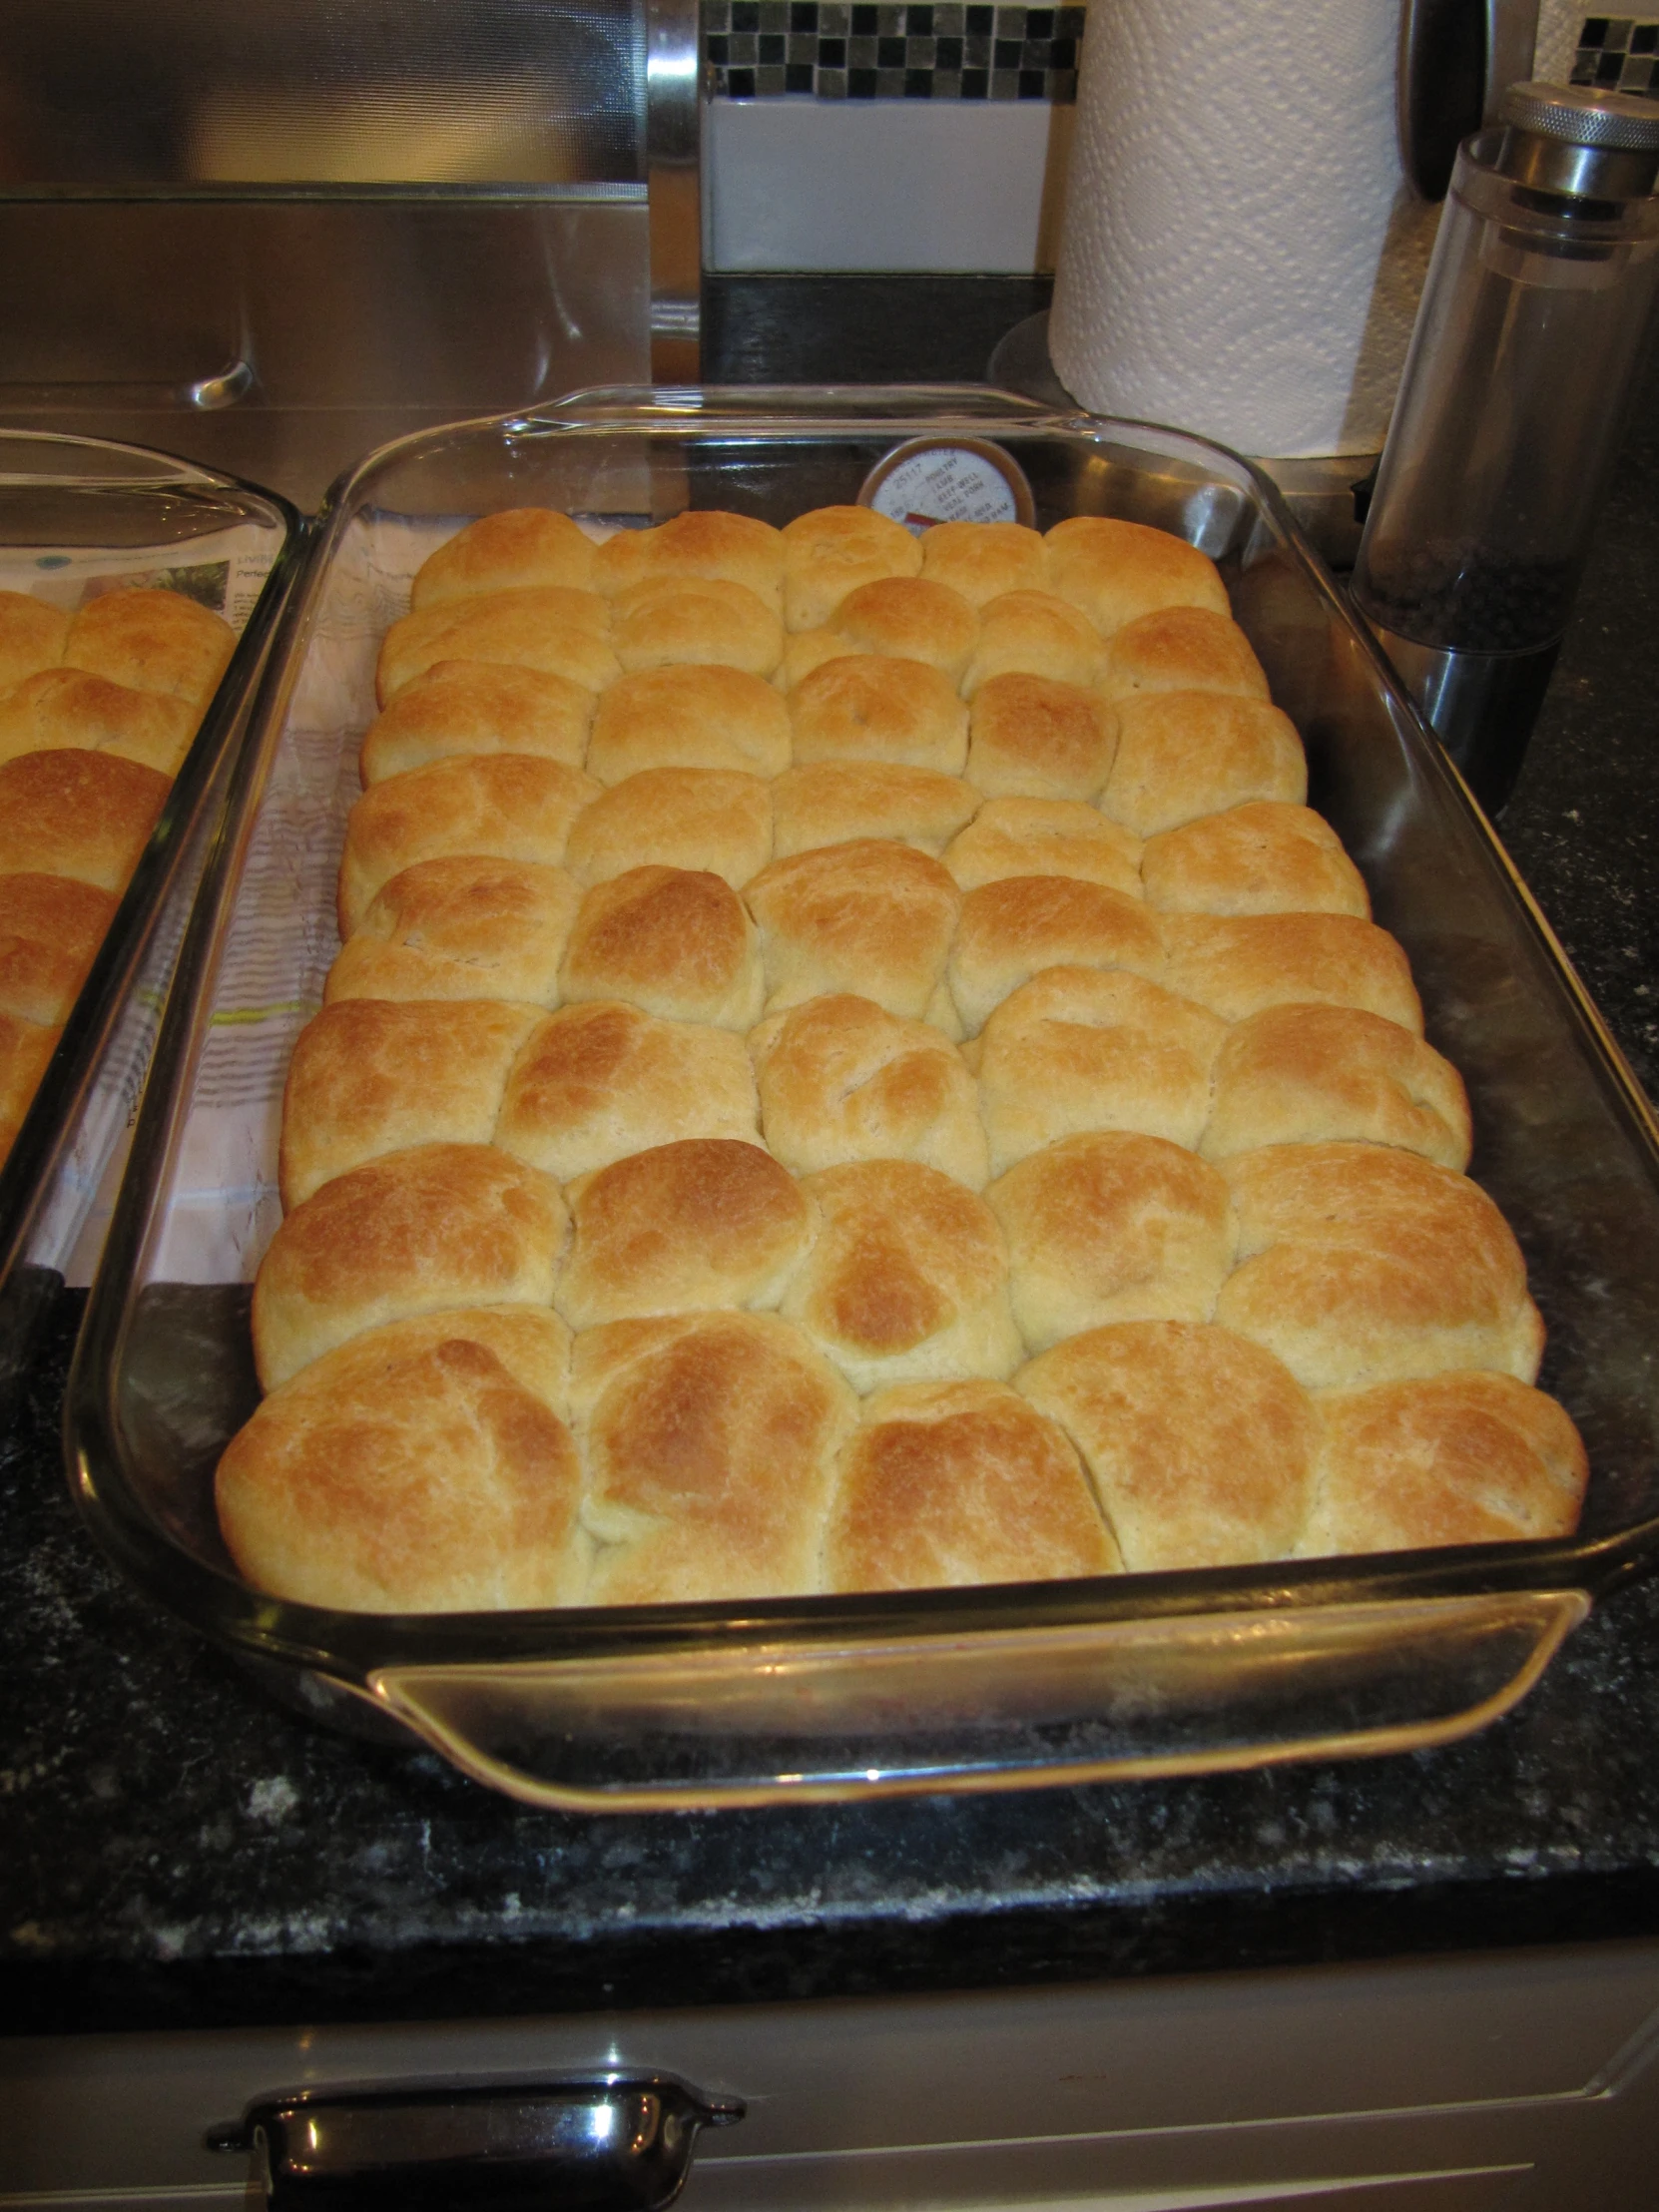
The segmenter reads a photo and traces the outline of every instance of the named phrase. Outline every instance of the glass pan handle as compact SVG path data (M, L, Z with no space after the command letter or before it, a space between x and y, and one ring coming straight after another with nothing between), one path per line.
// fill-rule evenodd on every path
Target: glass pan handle
M685 1810L1160 1777L1423 1748L1468 1734L1512 1707L1590 1608L1583 1590L1524 1590L1423 1598L1318 1602L1262 1609L816 1641L749 1641L556 1660L382 1668L368 1678L373 1700L473 1778L528 1803L575 1812Z
M292 2095L257 2103L241 2122L209 2133L209 2148L254 2153L254 2176L273 2212L654 2212L672 2202L684 2184L701 2127L731 2125L744 2115L740 2100L706 2097L671 2077L604 2079L575 2083Z

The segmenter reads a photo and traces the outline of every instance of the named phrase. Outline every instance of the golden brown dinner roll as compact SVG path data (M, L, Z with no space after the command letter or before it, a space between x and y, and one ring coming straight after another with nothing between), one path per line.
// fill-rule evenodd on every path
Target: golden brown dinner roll
M812 673L828 661L858 657L861 649L838 630L827 627L798 633L787 633L781 662L772 680L779 692L786 695L795 692Z
M1076 802L1015 797L989 799L943 854L944 863L963 889L1010 876L1056 874L1102 883L1135 896L1140 890L1140 840L1104 818L1095 808Z
M1145 838L1203 816L1259 800L1301 804L1307 797L1307 765L1301 741L1289 718L1265 700L1242 699L1213 692L1146 693L1117 703L1118 746L1101 804L1104 813Z
M1007 1237L1012 1310L1028 1350L1035 1353L1081 1331L1121 1321L1208 1321L1236 1255L1237 1230L1226 1180L1191 1152L1157 1137L1115 1131L1070 1137L1028 1156L990 1185L985 1198Z
M820 1535L836 1454L856 1418L857 1401L846 1384L794 1328L772 1315L710 1313L613 1324L582 1333L573 1353L572 1399L588 1472L583 1519L599 1542L590 1582L591 1602L618 1604L810 1594L820 1585Z
M1090 686L1097 680L1102 662L1102 640L1089 622L1065 601L1041 590L1013 591L994 600L981 610L977 642L961 682L962 695L971 700L986 682L1006 674L1027 674L1074 686Z
M858 838L896 839L936 857L979 808L981 796L965 782L930 771L885 762L826 760L781 775L772 786L775 855L781 857Z
M358 769L364 788L453 755L534 754L579 769L583 766L594 709L594 694L562 676L541 670L480 661L439 660L403 688L369 728L362 745Z
M570 939L561 976L561 994L568 1004L621 999L666 1018L748 1031L759 1018L765 993L758 935L740 897L714 872L647 865L594 885L585 893Z
M919 577L889 577L853 588L836 608L830 626L860 654L900 658L920 662L939 670L954 687L960 679L977 642L978 624L969 602L946 585Z
M566 866L585 885L607 881L634 867L647 864L714 872L738 890L768 862L774 848L770 785L756 775L714 769L664 768L643 771L612 787L586 808L573 827L566 852Z
M0 698L37 673L60 665L71 619L68 613L26 593L0 590Z
M568 1231L568 1216L556 1184L540 1171L489 1146L437 1143L384 1155L330 1181L284 1219L262 1261L253 1298L253 1338L259 1379L269 1390L340 1343L390 1321L470 1305L551 1307L555 1271Z
M925 529L919 538L922 576L950 587L977 609L1008 592L1044 590L1047 578L1044 544L1039 532L1017 523L942 522Z
M738 582L756 594L775 615L781 612L783 545L781 533L773 526L755 518L719 510L688 510L651 529L618 531L600 548L597 567L598 588L614 596L644 581L670 576Z
M1141 617L1110 637L1105 653L1099 687L1108 699L1118 701L1145 694L1211 692L1266 701L1269 696L1269 684L1243 631L1227 616L1196 607L1178 607Z
M748 886L748 902L760 929L770 1013L826 993L854 990L892 1013L919 1018L928 1012L941 978L960 902L956 885L939 861L902 843L860 838L776 860Z
M1206 817L1149 838L1142 855L1142 881L1148 904L1161 910L1226 914L1323 911L1371 918L1366 884L1328 824L1310 809L1278 802L1253 802Z
M557 1002L559 968L581 896L581 886L562 869L525 862L460 854L416 862L383 884L331 966L324 989L324 1004L356 999L459 1000L487 997L545 1007Z
M1360 1390L1326 1392L1315 1399L1320 1430L1314 1502L1298 1551L1311 1556L1565 1536L1575 1529L1589 1473L1584 1448L1569 1416L1555 1400L1504 1374L1459 1372Z
M0 700L0 761L26 753L69 747L106 753L135 762L171 779L177 772L196 732L199 716L194 706L178 698L134 690L78 669L56 668L32 676Z
M785 1294L780 1312L798 1325L861 1393L888 1382L1007 1377L1018 1364L1023 1350L1008 1305L1007 1264L1001 1233L982 1199L949 1176L914 1161L872 1160L825 1169L805 1180L820 1217L816 1242Z
M861 505L823 507L796 518L783 529L785 624L792 633L827 626L847 594L861 585L889 577L915 577L921 569L921 550L915 538L901 525Z
M134 587L110 592L85 604L71 621L62 654L64 667L82 669L118 685L182 700L200 718L220 683L236 646L236 634L221 616L180 592Z
M567 1192L574 1232L555 1292L555 1306L575 1330L645 1316L708 1310L775 1308L812 1234L815 1212L797 1181L758 1143L692 1137L631 1154L575 1181Z
M682 1136L760 1140L755 1082L744 1040L732 1031L663 1019L621 1002L599 1002L562 1008L532 1031L509 1072L494 1138L498 1145L565 1182L621 1158Z
M1323 1004L1359 1007L1421 1034L1422 1014L1404 952L1390 934L1366 920L1347 915L1296 913L1242 916L1166 915L1160 921L1169 962L1164 979L1170 987L1231 1021L1241 1021L1273 1005Z
M622 670L631 674L677 665L723 664L762 677L771 677L782 656L783 634L777 614L748 586L722 579L670 575L628 586L612 601L615 611L613 641Z
M353 998L325 1008L300 1032L290 1060L284 1096L279 1155L279 1188L284 1209L296 1207L329 1180L371 1158L423 1144L485 1145L491 1141L509 1066L538 1018L535 1008L483 1000L405 1003Z
M24 872L0 875L0 1013L35 1025L58 1026L65 1020L115 912L117 901L111 893L71 878L48 874Z
M358 927L376 893L397 874L421 861L452 855L524 861L552 868L562 862L572 825L601 789L581 772L551 760L516 753L444 759L373 786L353 806L348 817L338 887L338 918L342 940Z
M994 1173L999 1174L1018 1160L1066 1137L1096 1130L1134 1130L1189 1148L1197 1144L1210 1104L1210 1070L1228 1030L1210 1013L1137 974L1058 965L1038 973L994 1008L979 1039L977 1068L981 1108Z
M576 1520L580 1477L574 1444L563 1417L569 1334L553 1315L500 1308L457 1311L376 1329L324 1357L268 1397L220 1458L215 1490L224 1538L241 1573L257 1587L290 1600L347 1611L428 1613L551 1606L577 1602L582 1594L588 1547Z
M975 787L990 796L1014 796L1054 800L1089 801L1099 796L1109 775L1116 744L1116 717L1109 704L1078 687L1031 674L996 675L981 686L972 702L966 776Z
M1060 1424L1081 1452L1129 1571L1155 1571L1270 1560L1291 1552L1305 1523L1312 1484L1315 1417L1308 1395L1270 1353L1223 1328L1194 1323L1148 1322L1105 1327L1071 1338L1030 1362L1015 1379L1015 1387Z
M961 775L968 755L968 713L944 674L919 662L859 654L832 659L808 675L790 697L794 763L799 767L826 761L868 760L925 769L953 777Z
M44 1025L0 1011L0 1165L6 1160L61 1034L60 1024Z
M1055 966L1121 968L1156 979L1164 967L1163 947L1156 925L1142 901L1102 884L1065 877L1032 875L1004 878L977 886L963 894L960 920L950 952L948 976L951 993L966 1032L975 1035L995 1006L1037 972Z
M770 778L788 768L792 756L789 713L778 693L760 678L734 666L673 665L623 677L604 694L598 705L587 763L588 772L604 785L615 785L643 771L665 768L737 771Z
M587 592L595 589L596 546L569 516L547 508L529 507L497 511L466 526L429 556L412 581L410 605L416 611L441 603L516 588L556 586Z
M1544 1330L1526 1291L1525 1262L1499 1210L1473 1182L1404 1151L1366 1143L1281 1145L1234 1156L1219 1164L1232 1190L1240 1228L1240 1264L1217 1298L1217 1320L1271 1349L1309 1387L1353 1387L1465 1368L1492 1369L1531 1382L1541 1355Z
M886 1158L918 1161L978 1190L988 1175L985 1135L979 1117L976 1087L955 1046L930 1023L896 1017L862 996L831 994L811 999L767 1021L751 1034L765 1141L784 1165L799 1175L847 1162Z
M1399 1146L1451 1170L1466 1168L1472 1142L1465 1089L1455 1069L1429 1046L1398 1024L1353 1008L1290 1005L1268 1009L1241 1022L1230 1031L1216 1061L1213 1104L1200 1149L1212 1160L1268 1146L1353 1140Z
M168 793L169 780L155 771L111 754L68 748L26 755L0 764L0 874L33 872L63 875L116 894L124 889L152 831Z
M441 601L394 622L382 642L377 669L377 695L383 708L402 689L438 661L460 660L521 666L556 674L597 694L622 671L610 644L610 604L594 593L547 585Z
M878 1392L865 1403L863 1420L844 1448L825 1542L825 1584L831 1592L957 1586L1118 1572L1121 1561L1074 1448L1058 1427L1013 1390L987 1381L898 1385Z
M1169 532L1111 517L1077 516L1061 521L1047 532L1045 540L1048 588L1081 610L1105 638L1143 616L1168 608L1197 607L1225 616L1231 612L1227 593L1213 562L1199 550Z

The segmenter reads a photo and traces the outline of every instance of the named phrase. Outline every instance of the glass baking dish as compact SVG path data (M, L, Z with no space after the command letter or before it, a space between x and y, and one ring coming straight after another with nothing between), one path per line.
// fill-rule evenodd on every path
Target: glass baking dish
M159 1008L203 857L212 797L248 705L281 599L294 573L301 518L284 499L165 453L84 436L0 428L0 588L31 593L71 611L88 595L122 584L162 583L206 602L240 633L240 642L181 767L0 1174L0 1407L25 1368L34 1318L65 1280L88 1283L108 1211L116 1164L155 1038Z
M1170 430L1068 414L980 388L592 391L536 415L469 423L383 448L333 492L285 615L192 925L71 1382L67 1434L72 1484L94 1532L133 1579L312 1713L422 1737L468 1773L526 1801L584 1810L687 1808L1177 1773L1425 1746L1469 1732L1521 1697L1600 1590L1652 1563L1659 1527L1653 1347L1659 1340L1659 1126L1495 838L1265 480L1227 451ZM248 1333L249 1281L275 1223L276 1083L335 948L329 900L358 736L371 716L374 649L420 557L464 517L531 502L619 523L660 521L688 506L730 506L780 523L811 506L851 499L876 461L919 434L995 439L1025 470L1042 527L1070 513L1115 513L1182 533L1217 559L1279 701L1304 732L1313 793L1367 877L1378 916L1407 947L1435 1043L1465 1074L1478 1132L1473 1171L1516 1228L1551 1335L1543 1382L1581 1426L1593 1469L1581 1531L1571 1540L1002 1587L764 1602L415 1617L337 1614L266 1597L237 1578L217 1534L211 1484L219 1450L257 1402ZM251 972L263 977L267 1096L232 1141L225 1035L248 1029ZM279 978L269 963L276 908L292 955Z

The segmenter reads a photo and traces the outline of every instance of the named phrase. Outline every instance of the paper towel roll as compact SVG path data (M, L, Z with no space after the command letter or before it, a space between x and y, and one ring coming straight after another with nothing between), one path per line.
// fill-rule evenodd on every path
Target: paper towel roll
M1091 410L1176 424L1255 455L1277 457L1373 452L1382 446L1439 212L1411 197L1401 171L1394 122L1399 0L1094 0L1085 44L1068 199L1050 325L1050 354L1065 386Z

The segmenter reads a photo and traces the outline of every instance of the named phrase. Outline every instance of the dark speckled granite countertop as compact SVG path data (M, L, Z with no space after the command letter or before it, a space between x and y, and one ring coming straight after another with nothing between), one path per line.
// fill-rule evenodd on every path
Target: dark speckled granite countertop
M0 1444L0 1641L6 1668L0 1775L0 2008L13 2031L477 2014L1009 1984L1659 1933L1659 1582L1603 1604L1517 1711L1469 1743L1432 1753L1176 1783L696 1817L584 1820L524 1810L466 1783L432 1756L368 1749L320 1733L272 1704L230 1664L120 1584L77 1527L59 1472L56 1420L77 1311L66 1298L38 1366L27 1411ZM1503 834L1650 1092L1659 1086L1659 375L1651 375L1606 510L1570 637ZM860 376L977 375L997 334L1036 304L1027 286L785 282L716 291L711 374L822 376L853 346Z

